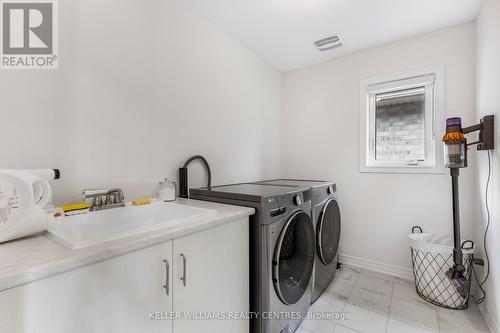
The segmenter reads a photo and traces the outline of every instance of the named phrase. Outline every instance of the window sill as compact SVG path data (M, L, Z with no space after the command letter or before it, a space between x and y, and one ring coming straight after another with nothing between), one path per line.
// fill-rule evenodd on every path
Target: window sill
M444 167L374 167L360 166L360 173L379 173L400 174L446 174L448 170Z

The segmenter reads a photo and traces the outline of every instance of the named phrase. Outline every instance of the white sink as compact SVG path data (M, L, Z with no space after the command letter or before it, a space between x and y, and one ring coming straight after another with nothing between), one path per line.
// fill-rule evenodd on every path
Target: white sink
M68 217L64 217L62 222L49 226L49 235L66 247L73 249L86 247L128 236L172 226L191 221L195 219L207 217L215 215L217 211L173 203L155 202L151 204L143 206L131 206L106 210Z

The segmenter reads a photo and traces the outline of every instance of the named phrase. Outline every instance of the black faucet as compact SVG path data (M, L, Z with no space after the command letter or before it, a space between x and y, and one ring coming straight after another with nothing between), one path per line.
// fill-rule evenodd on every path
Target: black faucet
M202 155L196 155L189 158L181 168L179 168L179 197L185 198L189 198L188 177L188 170L187 168L190 163L195 160L198 159L202 161L206 169L208 178L207 183L207 187L211 187L211 172L210 167L207 161Z

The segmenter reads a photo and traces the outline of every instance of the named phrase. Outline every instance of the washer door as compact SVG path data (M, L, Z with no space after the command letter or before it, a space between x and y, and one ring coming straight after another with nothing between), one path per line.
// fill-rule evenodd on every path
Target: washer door
M309 285L313 271L315 242L314 235L314 229L311 218L305 212L301 211L291 216L285 225L280 235L275 249L273 265L273 279L276 291L279 297L284 304L291 305L297 303L302 297L306 291Z
M330 199L324 206L318 218L317 231L317 247L318 255L322 263L326 265L332 263L336 256L339 244L341 225L340 212L338 204L336 200Z

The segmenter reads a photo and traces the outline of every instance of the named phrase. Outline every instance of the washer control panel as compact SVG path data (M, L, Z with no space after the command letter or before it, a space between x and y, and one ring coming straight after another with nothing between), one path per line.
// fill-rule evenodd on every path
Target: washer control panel
M301 207L307 210L310 206L311 195L309 190L302 190L294 193L282 194L274 196L268 197L264 202L265 207L265 211L268 211L270 217L275 218L281 217L286 214L291 212L295 209Z

